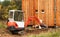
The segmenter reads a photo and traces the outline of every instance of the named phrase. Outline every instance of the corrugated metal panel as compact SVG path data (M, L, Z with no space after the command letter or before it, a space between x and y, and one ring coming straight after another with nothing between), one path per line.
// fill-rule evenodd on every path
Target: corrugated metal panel
M56 14L56 22L57 26L60 26L60 0L56 0L56 9L57 7Z

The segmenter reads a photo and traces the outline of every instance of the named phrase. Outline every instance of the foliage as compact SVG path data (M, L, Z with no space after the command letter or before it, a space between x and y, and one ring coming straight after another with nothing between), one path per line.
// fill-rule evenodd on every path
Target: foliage
M4 6L6 6L10 5L10 1L6 1L2 2L3 7Z
M22 1L20 0L21 1L17 0L18 1L14 0L9 1L5 0L6 1L0 2L0 20L6 20L8 18L8 14L9 10L13 10L20 9L21 11L22 7Z
M17 3L14 3L17 5L17 9L21 10L22 8L22 0L13 0Z

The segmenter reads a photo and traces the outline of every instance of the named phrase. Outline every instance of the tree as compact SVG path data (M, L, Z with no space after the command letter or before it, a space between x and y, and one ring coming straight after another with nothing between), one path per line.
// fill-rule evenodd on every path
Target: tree
M0 10L0 19L4 19L5 21L8 17L8 14L9 10L17 10L15 9L21 10L22 8L22 0L12 0L10 1L6 0L2 2L0 2L1 7Z
M14 0L18 10L22 10L22 0Z
M10 1L5 0L5 1L2 2L3 7L4 6L6 6L10 5Z

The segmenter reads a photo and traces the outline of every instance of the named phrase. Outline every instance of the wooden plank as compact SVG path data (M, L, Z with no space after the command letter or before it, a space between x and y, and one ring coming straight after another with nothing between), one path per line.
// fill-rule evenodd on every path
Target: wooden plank
M38 19L38 0L35 0L35 15ZM36 26L38 24L36 20L35 22Z
M34 0L35 2L35 10L38 10L38 0Z
M28 11L29 13L29 0L22 0L22 9L24 12L24 21L26 22L28 18L29 14Z
M22 0L22 10L24 11L24 15L25 23L28 19L28 17L36 15L35 14L35 5L34 0Z
M60 0L56 0L56 9L57 7L56 14L56 25L59 26L60 26Z
M25 0L22 0L22 10L24 13L24 21L26 21L26 16L25 13L26 15L25 11L26 7L25 8L26 5Z
M54 0L49 0L49 26L54 26Z
M44 14L46 14L45 11L45 0L38 0L38 17L42 20L45 25L46 23L46 15ZM43 11L44 13L42 13Z
M34 0L29 0L30 2L29 6L30 8L30 16L34 16Z
M54 26L54 10L53 12L54 7L53 0L38 0L38 11L39 15L38 13L39 18L43 20L43 24L44 23L49 26ZM44 10L44 13L42 13L42 10Z
M49 10L48 12L49 8L49 5L48 7L49 3L49 0L45 0L45 12L46 18L45 16L46 20L46 25L49 25Z
M38 17L38 0L35 0L35 16Z
M45 11L46 9L46 22L48 25L49 26L54 26L54 0L46 0Z

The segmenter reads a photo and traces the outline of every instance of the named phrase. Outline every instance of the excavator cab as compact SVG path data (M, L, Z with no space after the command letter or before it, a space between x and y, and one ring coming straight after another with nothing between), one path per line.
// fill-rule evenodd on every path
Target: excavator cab
M17 32L24 29L24 17L23 19L24 15L23 17L23 11L19 10L9 10L9 16L7 24L8 28L11 32L15 32L16 31Z

